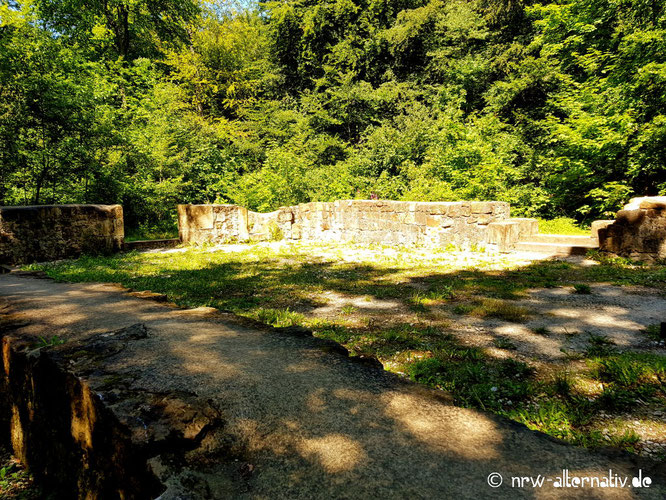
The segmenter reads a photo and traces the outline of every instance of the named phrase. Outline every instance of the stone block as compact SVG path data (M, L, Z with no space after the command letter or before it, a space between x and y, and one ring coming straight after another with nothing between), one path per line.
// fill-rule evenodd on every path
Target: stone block
M623 225L625 224L629 225L638 224L643 220L646 215L645 211L638 209L634 209L630 210L622 210L618 212L616 216L616 220L617 224Z
M487 229L488 230L487 239L488 243L496 245L501 252L511 251L520 238L520 222L510 221L505 221L495 222L488 224Z
M446 213L449 217L454 218L461 217L462 215L462 204L460 203L451 203L447 205Z
M510 221L515 222L519 224L519 239L526 239L531 236L538 233L538 220L531 218L511 218Z
M647 210L651 209L661 211L666 209L666 196L659 196L655 197L650 197L642 198L639 204L639 208Z
M599 239L599 232L615 222L614 220L598 220L592 222L591 227L591 237L594 239Z
M215 217L213 207L209 205L188 205L186 209L187 210L188 224L190 228L195 230L202 229L212 229L214 224Z
M489 224L492 220L492 218L491 214L483 213L484 214L479 214L476 222L480 225L485 225Z
M277 221L283 223L287 222L289 223L293 223L294 219L294 215L293 211L289 208L282 208L277 211Z
M665 197L644 197L632 199L624 210L619 211L615 222L603 225L597 229L600 250L640 260L650 261L666 258L666 215L662 208Z
M441 220L440 218L436 216L429 215L427 216L426 217L426 226L429 227L439 227L441 224Z
M472 214L491 214L493 211L493 202L471 202L470 209Z

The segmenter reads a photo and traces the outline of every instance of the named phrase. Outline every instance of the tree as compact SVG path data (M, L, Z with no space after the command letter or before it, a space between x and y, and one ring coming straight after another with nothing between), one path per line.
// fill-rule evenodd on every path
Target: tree
M166 47L182 44L188 40L187 25L197 19L200 4L195 0L36 0L40 18L51 31L68 37L82 46L95 46L98 50L105 51L111 46L115 54L126 59L132 59L140 57L154 57Z

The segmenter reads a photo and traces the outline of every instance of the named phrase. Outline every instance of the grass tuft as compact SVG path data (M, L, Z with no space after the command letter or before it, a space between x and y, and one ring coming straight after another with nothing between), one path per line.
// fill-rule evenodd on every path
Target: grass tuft
M584 295L591 294L592 292L590 285L578 283L573 285L574 289L574 293Z
M526 308L501 299L483 299L480 305L472 311L472 314L483 317L492 317L513 322L521 322L526 320L530 316L530 311Z
M287 308L285 309L258 308L249 316L254 319L275 327L280 327L299 326L303 325L305 318L303 314L291 311Z

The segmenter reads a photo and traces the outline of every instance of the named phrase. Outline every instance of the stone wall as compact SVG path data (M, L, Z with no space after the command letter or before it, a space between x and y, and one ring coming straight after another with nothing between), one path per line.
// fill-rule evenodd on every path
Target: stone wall
M249 239L248 230L248 209L234 205L178 205L179 235L181 242L202 243L210 242L215 243L225 243L235 240L245 240Z
M599 221L596 228L599 237L600 249L604 251L638 260L653 261L660 259L666 259L666 196L652 197L635 198L618 213L615 221Z
M121 205L46 205L38 206L0 207L0 264L22 264L37 261L48 261L77 256L83 253L107 253L122 250L124 238L123 211Z
M344 200L332 202L316 202L281 208L274 212L262 214L249 211L244 208L233 205L179 205L179 230L182 241L199 243L206 242L221 243L231 241L282 239L320 241L396 244L418 244L436 246L496 243L489 239L489 225L509 218L510 204L503 202L406 202L379 200Z

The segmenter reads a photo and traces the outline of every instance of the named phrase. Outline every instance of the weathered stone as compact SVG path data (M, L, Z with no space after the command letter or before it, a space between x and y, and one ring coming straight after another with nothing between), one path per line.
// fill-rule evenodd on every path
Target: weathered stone
M616 222L623 224L635 224L640 223L645 216L646 212L642 210L638 209L628 210L625 209L618 212L616 216Z
M503 252L511 250L520 239L520 223L510 220L508 221L503 221L490 223L488 226L488 243L497 245L498 249Z
M510 221L518 223L519 227L519 238L524 239L529 237L538 233L538 220L531 218L511 218Z
M598 220L592 222L591 227L591 237L598 240L599 236L599 231L606 228L611 224L615 222L614 220Z
M147 468L143 442L133 442L126 428L103 402L102 395L106 391L80 379L76 367L84 367L87 374L99 369L99 360L118 354L127 343L145 336L145 329L130 327L128 332L111 332L107 337L97 336L84 347L66 344L55 349L30 350L30 346L25 341L6 336L2 340L2 349L0 386L3 396L0 400L0 413L11 416L11 422L7 422L12 440L13 451L21 461L29 464L47 491L58 492L57 498L156 498L165 488ZM85 353L90 364L81 361L80 353ZM100 386L104 384L105 374L99 373ZM140 407L144 402L140 398L136 400Z
M47 205L43 206L0 207L0 263L9 264L20 264L37 261L48 261L78 256L84 253L110 253L123 249L124 235L123 212L121 205Z
M645 197L632 199L617 215L616 220L609 224L598 224L597 231L601 250L634 259L651 261L666 258L666 211L660 208L665 197Z
M471 214L488 214L492 213L492 202L471 202Z
M268 239L274 236L276 226L282 233L282 237L289 239L336 241L352 241L361 243L412 244L445 245L451 243L460 244L486 242L488 224L506 219L509 211L508 204L500 202L403 202L384 200L340 200L330 203L316 202L281 208L276 212L261 214L246 211L247 226L245 234L256 240ZM214 205L212 209L214 216L214 223L212 229L201 228L201 224L191 224L179 217L182 241L219 242L244 238L242 217L235 215L241 208L230 205ZM179 213L187 215L187 210L179 208Z
M477 218L476 223L480 225L486 225L490 223L492 219L492 218L491 214L479 214Z
M233 205L178 205L179 234L182 242L195 243L214 242L219 243L234 240L244 241L250 238L248 212L246 208Z
M283 208L279 210L278 211L277 218L278 222L286 222L293 223L294 219L294 215L291 209L289 208Z
M180 205L186 210L188 223L191 228L195 230L208 229L213 229L214 221L213 205Z
M639 209L649 209L662 210L666 209L666 196L660 196L658 197L650 197L642 199L639 205Z

